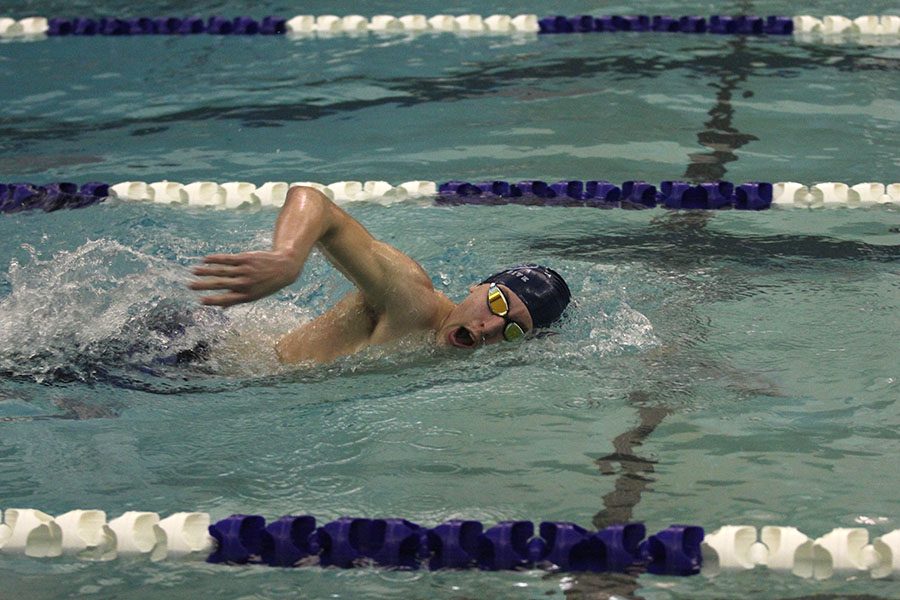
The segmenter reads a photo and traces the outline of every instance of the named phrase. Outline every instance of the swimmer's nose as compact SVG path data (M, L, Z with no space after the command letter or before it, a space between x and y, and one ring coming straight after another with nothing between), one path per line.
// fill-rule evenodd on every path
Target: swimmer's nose
M504 319L502 317L495 315L491 315L488 319L484 320L481 324L480 334L485 344L494 343L502 339L502 334L505 323Z

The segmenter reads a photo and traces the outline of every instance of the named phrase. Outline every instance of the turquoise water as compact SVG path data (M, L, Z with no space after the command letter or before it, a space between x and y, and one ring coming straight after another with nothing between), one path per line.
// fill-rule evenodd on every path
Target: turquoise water
M438 286L456 300L483 275L520 259L548 262L568 277L576 302L555 336L463 354L414 344L389 354L378 349L314 369L278 366L270 345L285 330L323 310L350 286L318 255L295 285L264 301L223 312L201 309L185 286L189 266L205 253L267 247L275 210L210 211L111 202L85 210L3 215L0 219L0 507L35 507L55 515L74 508L210 512L215 520L236 512L313 514L322 522L344 515L399 516L430 526L451 518L566 520L589 526L634 518L654 532L672 523L792 525L815 537L839 526L867 525L873 537L898 527L897 473L900 450L896 348L900 214L895 208L699 214L522 207L442 207L413 202L390 207L355 203L347 209L374 233L420 261ZM550 178L787 180L896 181L900 85L896 47L810 45L783 39L637 36L526 38L457 37L293 39L162 38L65 40L0 44L0 180L273 180ZM122 559L103 564L1 555L2 598L115 597L531 597L617 594L650 598L786 597L859 594L895 598L895 584L857 578L812 582L763 570L684 579L469 572L446 573L218 567L197 561ZM196 13L441 13L438 3L291 6L229 2L196 4ZM797 12L783 2L606 5L602 12ZM118 3L73 5L45 2L2 8L3 15L123 13ZM215 347L202 364L167 364L165 359L202 341ZM452 12L547 12L538 6L471 5ZM850 3L819 2L802 12L856 14ZM549 12L578 13L596 9L570 1ZM182 336L165 332L174 315L188 324ZM158 2L145 12L182 12L176 3Z

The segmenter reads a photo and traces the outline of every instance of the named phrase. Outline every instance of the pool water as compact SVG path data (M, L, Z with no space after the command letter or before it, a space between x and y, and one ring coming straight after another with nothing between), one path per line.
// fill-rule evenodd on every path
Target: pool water
M346 208L376 235L417 259L452 299L496 269L525 259L550 264L568 279L576 303L551 337L463 353L412 341L390 351L378 348L319 367L281 367L270 347L279 335L338 300L351 286L317 254L296 284L265 300L224 311L201 308L186 287L190 266L206 253L268 247L275 209L220 211L110 201L84 210L0 215L0 507L34 507L55 515L71 509L205 511L213 515L310 513L322 522L345 515L406 518L429 527L451 518L564 520L590 527L640 519L652 533L672 523L794 525L814 538L836 527L867 526L873 537L898 528L899 407L896 340L900 302L900 211L894 208L698 213L561 208L351 204ZM587 179L894 182L900 179L900 46L808 44L781 38L618 35L510 37L429 35L415 37L54 39L0 44L0 181L308 180ZM760 569L708 579L514 573L235 568L190 561L31 559L5 553L0 561L1 597L510 597L783 598L814 595L896 597L896 584L862 577L809 581ZM586 3L461 5L452 12L859 14L851 2L817 2L800 12L788 2L631 3L595 7ZM299 10L284 3L200 2L196 14L435 14L447 8L428 2L310 3ZM0 7L8 16L133 14L120 2L63 3L44 0ZM141 6L143 13L181 13L180 4L160 1ZM205 362L177 361L200 343L213 348ZM865 12L889 12L891 3L874 1Z

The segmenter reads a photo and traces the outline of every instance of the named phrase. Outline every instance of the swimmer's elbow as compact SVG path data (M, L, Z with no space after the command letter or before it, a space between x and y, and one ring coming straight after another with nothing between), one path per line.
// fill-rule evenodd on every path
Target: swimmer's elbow
M331 204L331 201L325 193L318 189L310 186L302 185L292 185L288 191L285 202L297 201L314 202L325 204Z

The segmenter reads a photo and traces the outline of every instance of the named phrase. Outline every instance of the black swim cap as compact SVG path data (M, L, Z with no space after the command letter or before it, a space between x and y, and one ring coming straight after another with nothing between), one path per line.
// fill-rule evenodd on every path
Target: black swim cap
M534 264L524 264L496 273L480 283L496 283L504 285L514 292L523 302L531 315L535 328L546 327L558 319L570 301L571 296L570 291L564 279L556 272L549 268Z

